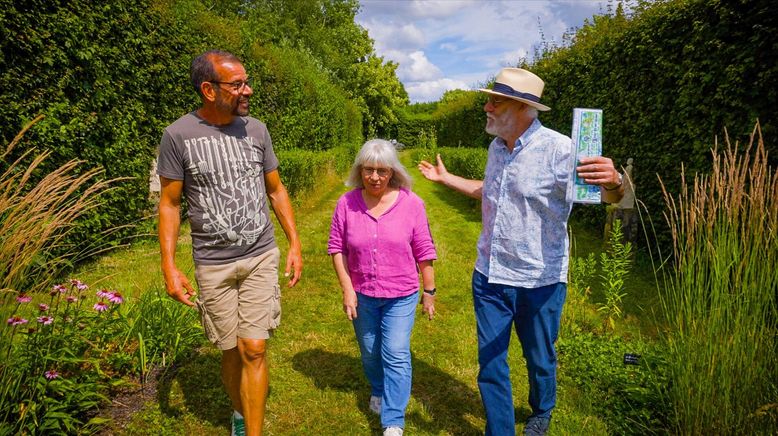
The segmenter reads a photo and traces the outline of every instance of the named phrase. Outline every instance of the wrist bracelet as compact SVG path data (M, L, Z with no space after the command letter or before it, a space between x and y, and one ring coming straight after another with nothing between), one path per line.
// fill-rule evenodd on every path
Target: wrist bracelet
M436 288L434 288L430 290L424 289L423 291L424 293L433 296L435 296L436 292Z

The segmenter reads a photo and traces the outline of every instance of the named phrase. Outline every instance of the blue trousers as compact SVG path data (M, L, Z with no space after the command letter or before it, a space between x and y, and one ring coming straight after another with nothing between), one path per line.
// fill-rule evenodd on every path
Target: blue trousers
M485 435L515 435L515 422L512 391L507 358L512 326L514 327L521 344L528 371L529 385L529 400L533 416L550 417L556 401L556 353L554 345L558 335L562 308L566 297L566 284L562 283L531 289L488 283L488 278L475 270L472 281L473 297L477 325L479 368L478 383L487 420Z
M357 293L357 318L352 320L360 350L364 372L371 386L371 395L382 397L381 422L382 427L395 426L405 428L404 421L405 410L410 399L412 374L410 344L411 332L414 324L416 307L418 303L418 292L405 297L393 298L374 298Z

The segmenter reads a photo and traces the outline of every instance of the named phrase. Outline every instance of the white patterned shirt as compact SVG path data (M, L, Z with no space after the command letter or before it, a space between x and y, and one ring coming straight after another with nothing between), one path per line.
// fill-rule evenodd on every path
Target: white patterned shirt
M566 281L569 261L567 223L572 206L572 196L568 195L574 159L571 138L545 127L536 119L516 142L513 152L509 152L503 139L495 138L489 146L482 196L482 231L477 245L478 251L476 270L488 277L488 282L526 288L536 288Z

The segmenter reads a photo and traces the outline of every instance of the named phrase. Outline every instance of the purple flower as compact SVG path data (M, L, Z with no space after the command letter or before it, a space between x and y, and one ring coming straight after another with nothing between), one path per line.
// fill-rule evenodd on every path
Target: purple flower
M52 293L58 292L59 293L63 293L67 292L67 287L61 284L58 284L52 287Z
M117 305L122 303L123 301L123 297L118 291L114 291L110 293L107 297L109 301Z
M107 304L103 301L98 301L93 307L96 311L101 312L105 311L109 308Z
M49 306L46 304L40 303L38 306L39 311L44 312L48 310L49 310Z
M24 293L20 293L16 298L16 301L19 303L27 303L31 301L32 299L33 298Z
M72 303L78 301L78 298L75 296L70 295L72 296L67 296L66 299L68 303Z
M44 324L42 325L47 325L51 324L54 320L54 318L50 316L41 316L37 318L37 320L38 322Z
M53 370L46 371L44 374L45 377L50 380L54 379L59 377L59 373L55 370L51 369Z
M96 296L99 298L108 298L112 295L111 292L110 292L105 289L102 289L96 292Z
M28 323L28 320L20 317L18 316L13 316L7 320L7 324L14 326L20 325Z

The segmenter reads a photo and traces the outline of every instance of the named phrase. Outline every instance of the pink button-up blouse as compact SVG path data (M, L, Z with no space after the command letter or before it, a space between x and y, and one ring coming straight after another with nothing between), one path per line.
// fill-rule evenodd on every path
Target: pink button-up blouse
M348 270L355 291L371 297L392 298L407 296L419 290L419 271L416 263L436 259L436 252L429 228L423 201L414 193L406 189L401 189L394 204L377 219L368 214L360 189L355 189L346 193L338 200L332 220L328 246L328 254L342 253L346 257Z

